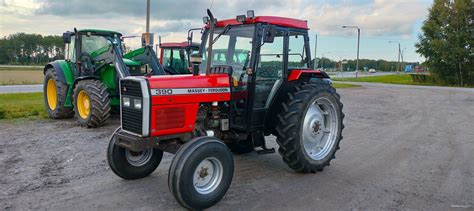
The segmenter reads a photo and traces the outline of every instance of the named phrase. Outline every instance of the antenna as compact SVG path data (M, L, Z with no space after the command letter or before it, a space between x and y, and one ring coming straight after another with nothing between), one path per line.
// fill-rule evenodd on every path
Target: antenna
M211 0L211 3L209 9L213 9L212 8L214 2L214 0Z

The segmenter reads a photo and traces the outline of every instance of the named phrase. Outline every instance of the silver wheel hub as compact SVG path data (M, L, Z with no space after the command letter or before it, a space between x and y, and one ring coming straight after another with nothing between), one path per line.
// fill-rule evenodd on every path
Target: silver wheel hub
M216 189L222 181L223 173L223 167L221 162L217 158L211 157L212 158L207 158L200 162L196 169L193 177L193 181L194 187L197 192L201 194L206 194L210 193Z
M125 156L129 164L133 166L139 167L144 165L149 162L153 154L153 150L154 149L150 148L140 152L135 152L127 150L125 152Z
M313 101L308 108L304 117L302 131L302 144L307 155L314 160L321 160L328 156L336 141L336 137L338 129L337 114L335 105L327 98L322 97L314 100Z

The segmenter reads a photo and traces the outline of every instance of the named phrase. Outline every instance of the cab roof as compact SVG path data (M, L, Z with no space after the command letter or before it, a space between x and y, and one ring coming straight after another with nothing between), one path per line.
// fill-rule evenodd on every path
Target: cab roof
M109 30L95 29L80 29L82 30L78 30L78 32L83 33L91 32L92 33L104 35L112 35L116 34L120 36L121 36L123 35L119 32Z
M169 42L165 43L161 43L160 45L160 48L174 48L179 47L183 48L191 46L189 47L195 47L199 48L200 46L200 44L198 43L192 43L191 45L187 42Z
M224 27L228 25L241 25L246 24L261 23L265 23L279 26L286 27L302 29L309 30L308 25L306 20L302 20L290 18L281 17L273 16L257 16L253 18L246 18L246 19L245 23L239 22L234 18L235 19L230 19L217 21L216 26L219 27Z

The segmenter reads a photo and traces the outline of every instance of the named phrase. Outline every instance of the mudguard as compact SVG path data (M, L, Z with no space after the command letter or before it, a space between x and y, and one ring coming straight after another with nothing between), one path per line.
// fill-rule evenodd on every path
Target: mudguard
M44 74L46 73L47 69L52 68L56 71L57 75L59 80L66 84L70 85L74 83L73 73L67 61L63 60L58 60L51 62L44 66Z

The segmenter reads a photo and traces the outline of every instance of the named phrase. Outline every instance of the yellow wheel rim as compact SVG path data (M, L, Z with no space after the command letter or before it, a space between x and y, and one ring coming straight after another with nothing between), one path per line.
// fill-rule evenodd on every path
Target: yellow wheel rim
M57 106L57 90L55 82L53 79L49 79L47 83L46 92L47 98L47 102L50 109L51 110L55 110Z
M90 113L90 99L87 93L83 90L81 90L78 95L77 100L77 108L79 115L82 119L85 119L89 117Z

